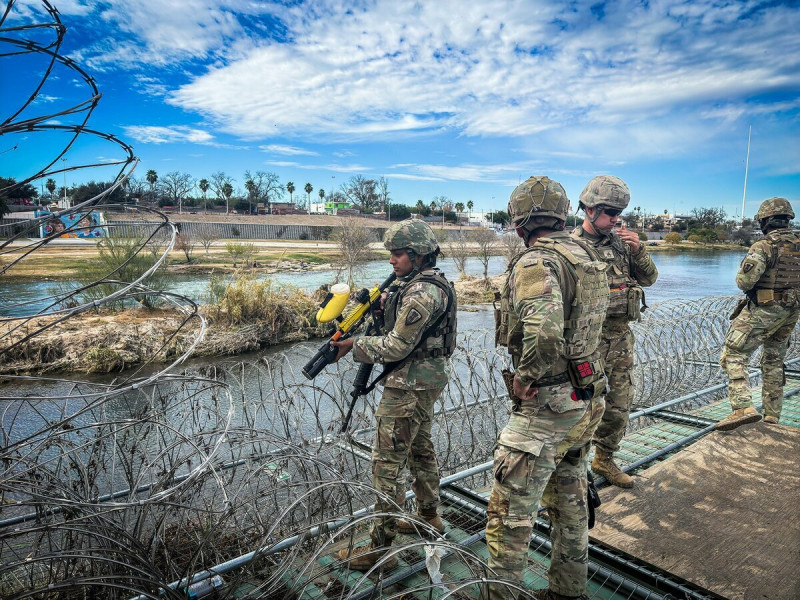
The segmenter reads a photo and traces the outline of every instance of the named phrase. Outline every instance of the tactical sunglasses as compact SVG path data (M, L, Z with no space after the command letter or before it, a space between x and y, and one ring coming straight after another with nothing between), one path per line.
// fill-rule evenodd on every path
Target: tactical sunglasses
M604 207L600 207L603 212L610 217L612 217L619 216L622 212L622 210Z

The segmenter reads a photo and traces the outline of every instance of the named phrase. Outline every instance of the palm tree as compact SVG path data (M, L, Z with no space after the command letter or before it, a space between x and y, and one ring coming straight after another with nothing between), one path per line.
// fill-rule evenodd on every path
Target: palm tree
M293 202L293 193L296 189L294 184L292 181L288 181L286 185L286 189L290 194L290 202Z
M432 200L430 203L431 215L433 215L433 213L435 210L437 205L435 200Z
M146 172L146 179L150 185L151 189L151 203L154 199L155 193L155 185L158 180L158 176L156 170L151 169Z
M226 215L229 211L229 200L232 195L234 190L232 185L229 181L223 184L223 185L221 190L226 202Z
M199 181L198 186L203 194L204 204L204 211L207 212L207 205L206 196L207 192L210 187L208 180L203 178Z
M464 208L464 204L462 202L458 202L455 204L455 208L458 213L459 213L463 212Z
M422 211L424 210L425 206L425 205L421 199L419 199L416 204L416 207L419 214L422 215Z
M49 177L46 181L46 187L50 195L52 201L52 199L53 195L56 189L56 183L54 179L50 178Z
M310 195L313 190L313 186L309 183L306 183L304 187L305 192L308 194L308 203L310 207Z
M467 207L470 212L471 213L473 209L474 205L473 201L471 200L470 199L467 203Z
M248 193L249 214L253 215L252 214L252 200L255 193L255 183L252 179L248 179L245 183L245 187Z

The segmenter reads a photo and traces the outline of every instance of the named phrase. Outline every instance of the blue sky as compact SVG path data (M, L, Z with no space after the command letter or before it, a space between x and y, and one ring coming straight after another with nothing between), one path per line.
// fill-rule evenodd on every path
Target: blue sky
M443 196L486 210L505 208L512 187L532 174L545 174L563 183L575 208L582 187L594 175L608 173L624 178L632 191L631 205L653 213L690 211L693 207L722 207L732 217L741 213L748 131L752 125L746 216L752 216L761 200L778 195L800 204L800 7L799 2L679 1L558 2L554 1L387 2L207 0L54 1L67 32L62 50L95 78L103 96L88 125L115 135L132 145L140 163L134 176L142 179L147 170L188 172L197 179L223 170L242 188L245 169L276 172L281 181L331 190L355 175L387 178L392 201L410 204ZM57 135L38 133L0 136L0 175L27 178L60 151ZM42 57L3 57L0 62L3 83L0 106L5 119L35 87L45 63ZM91 94L67 69L56 70L22 118L52 114ZM124 158L113 144L83 136L67 154L69 165ZM16 3L4 27L49 21L38 1ZM101 168L68 173L67 184L108 177Z

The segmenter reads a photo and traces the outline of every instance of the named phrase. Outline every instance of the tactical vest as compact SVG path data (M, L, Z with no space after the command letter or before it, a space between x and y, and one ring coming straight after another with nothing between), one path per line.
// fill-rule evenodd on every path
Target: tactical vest
M408 281L389 288L389 294L384 307L384 322L387 331L393 330L401 302L410 284L422 282L433 284L444 292L447 298L447 305L444 311L426 330L416 349L409 355L408 359L417 360L441 356L451 356L456 346L457 320L457 304L455 292L452 285L438 269L420 272Z
M800 288L800 238L790 230L782 229L769 232L764 238L771 246L772 260L754 287L757 291L759 289L782 290Z
M518 260L530 252L541 252L553 258L565 276L559 278L562 288L564 323L565 356L570 377L577 388L585 387L602 377L602 368L596 352L600 342L602 326L606 315L609 295L608 290L607 265L587 242L572 238L565 241L543 237L539 239L509 264L506 281L500 296L500 309L496 311L496 344L506 346L510 354L517 357L522 355L523 324L511 307L509 278ZM591 257L590 261L579 259L567 247L572 243L580 247ZM591 369L585 373L583 366L588 359Z
M612 234L611 245L594 246L595 250L609 266L607 273L609 285L609 304L606 317L613 318L619 318L624 317L631 321L639 319L644 295L643 289L631 275L629 253L624 243L618 236Z

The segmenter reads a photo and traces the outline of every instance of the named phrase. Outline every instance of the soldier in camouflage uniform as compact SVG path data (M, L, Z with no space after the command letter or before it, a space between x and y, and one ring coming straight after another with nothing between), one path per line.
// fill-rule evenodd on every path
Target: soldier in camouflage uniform
M489 502L486 535L490 567L498 577L521 585L533 524L540 500L547 507L552 526L552 547L548 589L537 591L537 597L552 600L585 597L588 549L587 474L589 443L604 410L603 394L606 385L599 353L600 331L608 303L607 267L589 245L563 231L570 202L561 184L542 176L530 178L514 189L507 209L527 249L510 263L497 314L497 344L507 346L515 372L503 371L513 411L497 442L494 454L493 486ZM512 587L495 581L487 586L490 599L517 597Z
M783 400L783 387L785 380L783 361L787 352L789 339L800 314L800 237L788 227L795 215L789 202L783 198L771 198L762 203L755 217L759 222L765 237L755 242L742 262L736 277L737 286L748 296L738 306L726 337L720 363L729 377L729 397L733 413L716 424L718 430L732 430L744 424L758 421L762 418L753 406L747 371L750 355L763 344L761 363L762 377L762 397L765 422L775 424L779 421Z
M584 211L585 217L582 225L576 227L572 235L591 244L609 265L608 275L610 288L609 308L603 325L601 347L605 373L608 379L609 391L605 396L606 410L594 436L595 454L591 469L606 478L611 484L625 488L632 488L635 481L614 462L613 454L618 450L629 421L629 414L634 395L633 385L634 337L628 322L638 320L644 297L643 288L652 285L658 277L657 270L645 247L641 244L637 233L626 229L614 231L619 215L629 204L630 194L628 187L620 178L604 175L595 177L587 184L580 196L579 208Z
M419 517L440 533L444 532L444 524L438 514L440 474L431 435L434 404L447 382L447 358L455 348L456 324L456 299L452 287L435 265L440 249L431 229L421 220L407 220L389 227L384 238L384 245L392 253L389 261L397 278L383 299L386 336L361 336L331 343L339 348L337 360L351 350L357 362L378 364L399 363L384 380L383 395L376 412L377 422L372 458L373 486L380 492L375 505L375 513L391 513L404 504L406 490L404 469L408 466L413 476L412 489L415 493ZM389 516L374 520L370 531L371 543L364 548L342 550L339 557L356 570L368 570L386 553L398 531L408 533L416 531L411 522ZM397 562L392 556L385 565L391 568ZM394 503L385 501L385 497L394 499Z

